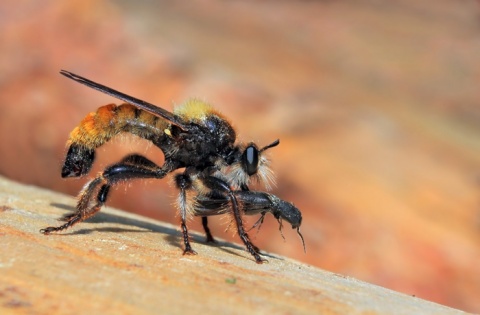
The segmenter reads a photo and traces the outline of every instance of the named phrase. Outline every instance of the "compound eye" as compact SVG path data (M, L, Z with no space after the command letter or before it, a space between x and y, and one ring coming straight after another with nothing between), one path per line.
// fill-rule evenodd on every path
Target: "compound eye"
M246 171L249 176L254 174L257 172L258 166L259 157L258 156L258 150L255 146L251 145L245 149L245 150L243 154L243 163Z

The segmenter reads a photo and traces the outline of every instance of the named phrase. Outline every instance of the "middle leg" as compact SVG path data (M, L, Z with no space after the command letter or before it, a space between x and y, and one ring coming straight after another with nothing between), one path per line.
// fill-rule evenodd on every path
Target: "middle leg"
M178 189L180 190L179 195L177 202L181 220L181 226L185 248L183 254L194 255L198 253L192 249L190 243L186 221L187 221L187 217L191 212L191 206L188 199L187 195L187 191L192 190L192 183L191 179L186 173L175 175L175 182Z

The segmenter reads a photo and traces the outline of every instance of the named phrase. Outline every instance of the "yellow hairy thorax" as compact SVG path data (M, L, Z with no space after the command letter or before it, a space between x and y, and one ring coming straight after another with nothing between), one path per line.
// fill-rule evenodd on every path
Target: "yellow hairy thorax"
M186 120L191 121L201 121L212 115L220 116L218 112L209 104L203 101L196 99L191 99L180 105L175 107L173 111L174 114L179 116Z

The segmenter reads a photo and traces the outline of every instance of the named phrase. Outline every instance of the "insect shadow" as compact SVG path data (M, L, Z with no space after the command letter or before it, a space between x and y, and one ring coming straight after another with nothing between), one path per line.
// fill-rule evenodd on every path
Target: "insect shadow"
M178 229L171 228L148 222L109 213L101 212L95 216L86 220L92 223L107 223L105 222L120 224L127 226L133 226L143 229L141 230L131 228L111 227L100 227L88 229L80 229L67 233L56 235L86 235L95 232L108 232L115 233L122 232L143 233L150 232L164 234L164 238L170 245L182 249L182 244ZM190 236L197 242L212 245L227 253L241 257L242 257L239 253L232 250L232 249L244 251L245 247L229 242L216 239L215 242L207 242L204 236L194 233ZM75 207L67 204L53 202L49 204L53 207L65 210L71 212L75 211ZM268 253L261 252L261 255L270 258L281 260L283 259Z
M177 233L176 229L167 227L152 223L136 219L113 214L109 213L99 213L98 215L91 218L87 219L89 222L96 223L105 223L105 222L121 224L127 226L133 226L138 227L144 230L133 229L129 229L116 227L104 227L88 229L80 229L69 233L59 234L56 235L62 235L89 234L95 231L112 232L156 232L173 236ZM75 207L59 203L51 203L50 205L57 208L67 210L71 212L75 211Z
M207 244L210 246L214 246L226 253L238 256L239 257L243 257L241 254L232 250L240 250L241 252L245 251L245 247L230 242L217 239L213 242L206 241L205 237L200 234L194 233L191 236L193 240L198 243L202 243ZM165 239L166 239L168 243L181 249L182 247L181 239L179 236L172 234L168 234ZM277 259L281 260L283 259L271 254L263 252L260 252L260 255L265 257Z

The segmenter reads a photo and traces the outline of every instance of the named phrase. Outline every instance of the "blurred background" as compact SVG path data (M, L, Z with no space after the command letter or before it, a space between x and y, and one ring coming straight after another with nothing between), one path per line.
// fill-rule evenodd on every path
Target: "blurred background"
M59 69L66 69L170 110L192 96L211 103L232 121L242 141L255 141L261 146L279 138L282 144L269 151L278 184L272 192L299 207L304 215L302 230L307 246L306 255L295 231L285 227L283 241L276 222L270 215L258 233L250 232L259 248L287 256L321 268L460 309L480 313L480 87L480 2L467 0L443 0L421 3L413 0L385 1L191 1L187 2L153 1L23 1L3 0L0 6L0 174L17 181L76 195L88 178L64 180L59 176L68 134L86 114L103 105L118 101L58 75ZM117 187L107 205L178 224L173 204L176 191L168 180L138 181ZM140 152L160 164L164 158L160 150L135 137L122 137L100 148L92 175L131 152ZM239 242L231 231L225 233L227 218L215 218L211 224L215 236ZM203 231L196 219L191 229Z

